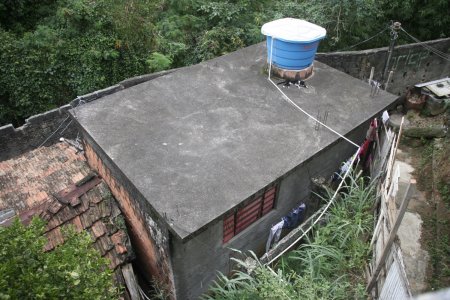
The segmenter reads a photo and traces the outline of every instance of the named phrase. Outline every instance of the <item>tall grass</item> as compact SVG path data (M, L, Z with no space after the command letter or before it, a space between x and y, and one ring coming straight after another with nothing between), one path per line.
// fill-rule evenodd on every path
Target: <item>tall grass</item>
M370 258L368 238L373 229L373 216L371 212L375 197L374 186L366 184L367 180L361 177L349 176L339 196L324 216L324 222L319 222L312 232L297 249L283 256L274 268L259 263L251 272L238 271L230 278L221 274L209 294L204 296L204 299L352 299L362 299L366 298L364 291L364 265ZM244 269L249 268L245 261L237 260L238 264ZM331 190L325 200L330 202ZM250 255L257 261L256 255Z

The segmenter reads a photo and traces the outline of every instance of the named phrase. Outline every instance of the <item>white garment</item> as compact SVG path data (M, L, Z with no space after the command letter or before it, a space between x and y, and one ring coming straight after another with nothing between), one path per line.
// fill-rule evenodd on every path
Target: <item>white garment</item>
M386 125L387 121L388 123L389 117L389 113L385 110L382 114L382 120L385 125Z
M284 226L284 220L281 220L280 222L272 226L272 227L270 230L269 236L266 245L266 251L267 253L270 249L273 241L273 244L276 244L279 240L283 226Z
M399 187L400 169L398 164L396 169L392 180L391 191L390 195L393 197L395 197L397 194Z

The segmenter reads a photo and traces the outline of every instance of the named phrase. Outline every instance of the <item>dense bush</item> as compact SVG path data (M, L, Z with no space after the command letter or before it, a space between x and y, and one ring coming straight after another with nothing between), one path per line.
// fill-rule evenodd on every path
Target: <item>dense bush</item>
M44 246L47 240L44 236L45 223L36 217L29 226L25 226L17 220L8 228L0 227L0 299L118 299L118 292L113 283L112 271L108 269L107 261L93 248L90 235L86 232L76 233L72 228L65 228L65 243L49 252L43 252Z
M339 194L340 198L335 201L323 218L325 225L315 227L311 236L305 239L303 244L289 254L285 254L274 268L260 264L249 274L243 271L237 271L234 276L229 278L221 274L216 284L204 298L209 299L303 299L366 299L365 290L364 266L371 258L368 238L373 229L373 216L371 209L375 198L374 185L365 186L363 178L351 179L345 189ZM247 268L247 262L237 260L240 265Z
M145 73L193 64L263 40L259 28L267 21L287 16L301 18L320 24L327 29L327 39L321 43L321 51L341 49L372 36L387 26L390 19L399 20L414 35L423 40L448 36L450 31L449 3L445 0L422 1L414 0L403 1L371 0L288 0L284 1L254 0L229 0L217 1L195 0L19 0L12 1L1 0L0 5L0 66L2 73L0 80L0 125L11 122L18 126L28 116L66 103L76 96L106 87L126 78ZM366 48L387 45L390 36L387 32L361 46ZM403 37L402 42L411 42Z

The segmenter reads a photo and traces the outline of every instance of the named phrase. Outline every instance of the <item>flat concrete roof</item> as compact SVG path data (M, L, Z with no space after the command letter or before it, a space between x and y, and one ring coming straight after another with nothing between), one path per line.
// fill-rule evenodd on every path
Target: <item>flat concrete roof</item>
M80 124L155 209L167 222L171 231L183 239L187 238L281 176L285 174L339 138L327 129L315 130L316 123L284 100L279 92L268 80L263 70L266 58L265 44L257 44L224 56L192 66L118 92L76 108L76 118ZM370 85L316 61L314 75L307 83L308 88L282 88L292 100L313 115L329 113L326 124L342 134L346 134L394 101L397 97L382 90L376 98L370 97Z

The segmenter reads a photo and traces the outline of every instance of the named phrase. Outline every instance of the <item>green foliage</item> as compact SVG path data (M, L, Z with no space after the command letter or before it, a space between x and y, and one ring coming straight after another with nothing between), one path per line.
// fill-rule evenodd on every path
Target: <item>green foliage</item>
M249 274L243 271L238 271L230 278L220 274L216 283L208 295L204 295L204 299L361 299L366 298L364 285L365 283L363 267L370 258L368 236L372 230L373 220L371 209L375 198L373 185L366 186L363 178L351 178L339 198L330 208L324 217L326 224L315 228L311 238L290 253L283 256L275 269L262 265L253 253L252 258L259 263L257 267ZM248 269L248 265L244 261L236 260L244 269Z
M0 227L0 299L118 299L118 292L113 284L112 273L107 266L107 262L92 246L92 242L88 232L76 233L72 227L64 229L65 243L49 252L42 251L47 240L43 234L45 230L45 223L36 217L29 226L24 226L17 218L9 228Z
M281 268L276 272L269 267L263 266L257 259L256 255L252 252L249 252L258 265L250 274L238 270L232 279L220 273L217 281L210 290L210 294L204 295L203 298L211 300L216 299L238 300L242 299L246 300L281 299L299 299L300 294L295 288L293 273L289 274L284 273ZM243 261L235 259L240 267L247 268L247 264ZM236 251L242 254L239 250L234 250Z
M320 1L320 5L315 4L310 1L304 1L299 3L295 9L301 17L324 27L327 31L327 40L321 46L322 51L343 48L347 46L355 44L373 35L382 29L387 26L387 21L383 22L379 20L381 13L378 2L374 0L345 0L341 1Z
M391 19L400 21L405 28L415 36L421 40L426 40L434 38L441 38L450 36L450 2L446 0L432 0L424 1L416 0L396 1L382 0L380 3L381 8L384 13L384 17L389 20Z
M387 26L390 20L399 20L409 32L423 40L448 36L450 32L449 2L445 0L420 1L416 0L401 1L349 0L289 0L285 1L249 0L208 1L202 0L43 0L0 1L0 66L4 74L0 79L0 125L11 122L15 125L20 125L26 117L67 103L76 96L109 86L129 77L165 69L189 65L227 53L264 40L259 30L265 22L282 17L300 18L317 23L327 29L327 37L320 45L320 51L330 51L348 47L372 36ZM360 46L366 48L384 46L388 44L390 33L386 32ZM400 42L412 42L406 36L400 35Z
M146 62L150 68L151 72L156 72L164 70L169 68L172 63L172 60L168 57L160 53L156 52L155 52L150 55L150 57Z

